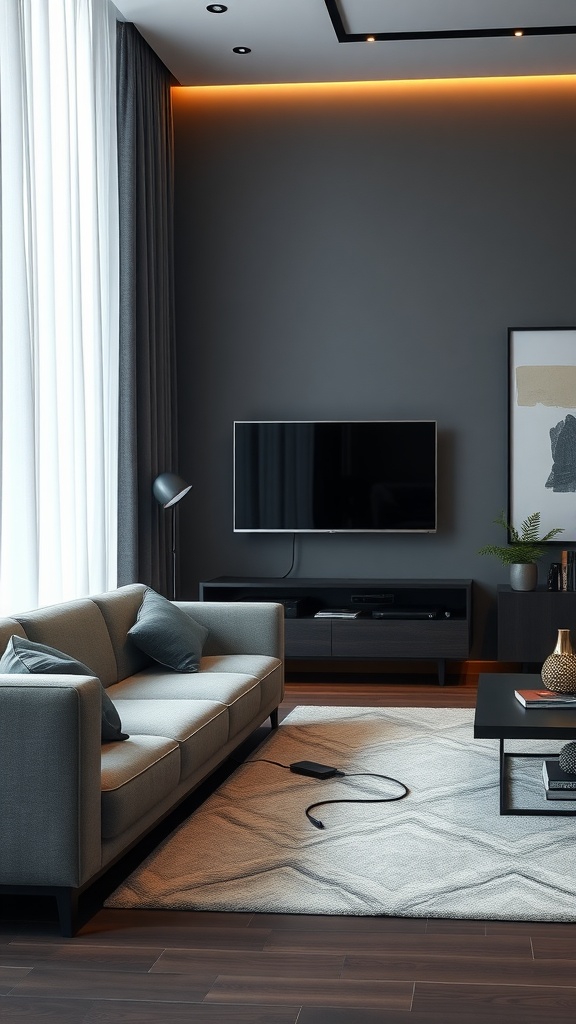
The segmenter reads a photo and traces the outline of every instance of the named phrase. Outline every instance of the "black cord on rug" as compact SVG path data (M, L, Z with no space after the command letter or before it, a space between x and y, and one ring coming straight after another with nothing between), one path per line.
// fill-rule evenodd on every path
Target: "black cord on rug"
M321 820L311 815L311 809L330 804L343 803L376 803L395 802L408 796L410 792L409 788L402 782L390 776L376 773L362 772L348 773L334 767L315 762L307 761L294 762L288 765L272 760L264 758L256 758L236 763L246 765L260 762L275 765L301 775L322 780L335 777L347 778L364 776L382 779L401 787L402 792L394 796L379 798L337 798L311 803L305 810L305 814L309 821L318 829L324 829L325 826Z

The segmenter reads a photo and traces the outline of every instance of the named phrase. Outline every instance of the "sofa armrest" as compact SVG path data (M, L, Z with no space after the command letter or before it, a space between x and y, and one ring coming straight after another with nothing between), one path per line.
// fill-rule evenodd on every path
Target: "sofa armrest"
M101 866L101 683L96 677L28 674L24 677L0 674L0 884L79 887L90 878Z
M208 656L222 654L261 654L284 660L284 609L282 605L269 602L176 602L178 606L209 629L209 635L205 644L203 653Z

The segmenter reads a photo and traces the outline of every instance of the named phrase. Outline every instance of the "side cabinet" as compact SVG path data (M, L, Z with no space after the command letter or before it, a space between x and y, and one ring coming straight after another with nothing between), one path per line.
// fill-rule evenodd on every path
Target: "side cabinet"
M542 663L555 647L559 628L576 630L576 592L551 592L541 588L530 592L515 591L508 585L499 585L497 593L498 661L517 661L527 664Z

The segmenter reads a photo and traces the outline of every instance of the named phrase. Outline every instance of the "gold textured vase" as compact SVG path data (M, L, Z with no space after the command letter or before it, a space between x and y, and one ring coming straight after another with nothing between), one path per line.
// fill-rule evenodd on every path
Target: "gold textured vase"
M555 649L546 659L542 667L541 676L544 686L549 690L566 693L576 693L576 656L572 646L569 629L559 629L557 641Z

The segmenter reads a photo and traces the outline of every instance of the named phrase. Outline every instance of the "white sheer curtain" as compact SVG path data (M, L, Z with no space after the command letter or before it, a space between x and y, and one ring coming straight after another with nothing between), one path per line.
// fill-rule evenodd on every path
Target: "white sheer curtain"
M113 7L105 0L0 0L0 211L1 243L0 284L0 485L0 612L13 612L104 590L116 585L118 346L118 239L115 71L115 20Z

